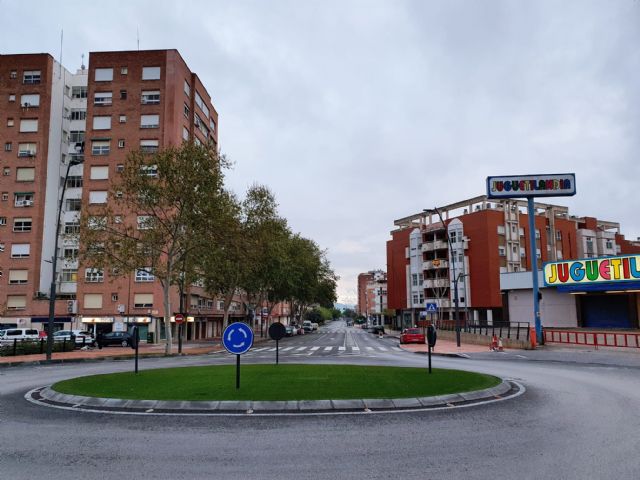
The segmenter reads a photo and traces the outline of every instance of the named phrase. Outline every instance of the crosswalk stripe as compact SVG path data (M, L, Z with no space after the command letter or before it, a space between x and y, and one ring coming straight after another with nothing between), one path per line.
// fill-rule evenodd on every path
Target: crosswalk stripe
M369 346L367 346L366 349L370 351L373 351L374 349L373 347Z
M331 346L327 346L329 347L325 347L324 350L325 351L330 351L334 348Z
M285 347L287 348L283 348L282 351L288 351L293 349L296 347Z
M340 346L338 347L339 351L344 351L346 348L344 346Z
M306 349L307 348L306 346L302 346L302 347L297 348L296 351L301 351Z
M382 351L386 351L389 350L385 347L383 347L379 346L378 349Z
M354 351L359 351L360 349L359 347L355 346L353 346L352 349Z
M397 351L402 351L404 350L398 347L392 347L392 350Z
M269 347L265 347L261 348L255 349L252 351L256 352L259 352L264 351L269 349Z
M276 349L278 348L271 348L267 350L270 352L276 351Z
M314 346L316 347L311 347L310 351L311 349L311 351L315 351L319 349L321 347Z

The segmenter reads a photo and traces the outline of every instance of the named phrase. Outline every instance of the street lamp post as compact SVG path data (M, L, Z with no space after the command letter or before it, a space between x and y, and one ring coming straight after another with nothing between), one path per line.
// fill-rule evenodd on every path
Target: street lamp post
M78 155L70 159L67 167L63 183L62 190L58 206L54 245L54 251L52 259L52 270L49 301L49 315L47 325L47 338L46 361L51 361L53 346L53 334L55 311L56 289L56 276L58 253L58 242L60 231L60 221L62 209L69 173L72 166L78 165L84 162L84 158Z
M456 339L457 347L461 347L461 337L459 319L459 307L458 284L459 279L456 273L456 266L455 256L452 243L442 216L436 206L432 209L425 209L424 212L430 214L435 212L438 216L443 226L449 247L451 264L454 275L453 281L454 285L454 294L455 316Z

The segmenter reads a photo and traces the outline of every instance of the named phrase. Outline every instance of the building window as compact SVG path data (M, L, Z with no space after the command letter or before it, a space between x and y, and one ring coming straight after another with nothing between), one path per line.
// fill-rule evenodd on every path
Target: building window
M77 269L62 269L61 281L66 283L71 282L77 282Z
M102 309L102 294L84 294L84 309Z
M65 203L65 210L68 212L78 212L81 210L82 206L82 200L78 198L67 198L67 200Z
M183 113L185 118L189 119L190 115L190 109L186 103L183 106Z
M142 80L159 80L161 76L161 67L157 66L158 67L143 67L142 72Z
M13 127L15 123L13 118L8 118L7 121L7 127Z
M189 83L185 80L183 90L184 88L184 93L188 96L190 96L190 87Z
M160 91L158 90L154 90L152 91L142 91L141 99L141 103L144 104L159 104L160 102Z
M70 262L75 261L78 259L79 251L79 249L74 247L67 247L63 249L63 257L66 261Z
M86 118L86 109L71 109L70 118L70 120L85 120Z
M10 94L9 97L9 102L15 102L16 98L16 95L14 94Z
M526 256L526 249L523 247L521 247L520 250L520 256L521 258L525 258Z
M69 142L72 143L80 143L84 142L85 138L85 132L83 131L77 131L79 130L73 131L73 130L69 132Z
M90 191L89 194L89 204L106 204L107 202L107 191Z
M613 241L611 239L607 239L606 242L606 248L609 249L613 249Z
M73 86L71 90L71 98L76 99L83 98L87 98L87 87L85 86Z
M11 175L11 171L10 167L3 167L3 176L9 176Z
M35 180L35 167L18 167L16 170L16 181L21 182L30 182Z
M75 235L79 234L80 230L80 226L78 222L65 222L64 229L64 234L67 235Z
M94 94L94 105L97 106L108 106L112 105L112 92L98 92Z
M67 188L79 188L83 186L83 180L82 176L70 176L68 177L67 178Z
M12 151L12 142L6 142L4 146L4 151L8 152Z
M153 305L153 294L134 294L134 308L151 308Z
M12 244L11 249L11 258L28 258L30 255L30 243L24 244Z
M195 102L197 106L201 109L207 118L209 117L209 112L208 108L201 97L197 91L195 93Z
M137 216L137 228L138 230L142 230L151 229L153 226L153 217L149 215L139 215L141 216Z
M122 100L126 100L127 98L127 91L125 90L120 90L120 99Z
M41 78L41 71L39 70L36 70L32 71L24 71L23 74L23 84L40 84Z
M417 274L412 274L412 286L414 286L414 287L418 285L418 281Z
M540 236L540 232L537 228L535 231L535 237L536 239L540 239L541 238Z
M117 293L112 293L111 299L112 297L112 302L117 302L119 298L119 297Z
M120 115L119 118L119 123L126 123L127 118L126 115Z
M38 119L21 119L20 122L20 130L18 130L22 133L33 133L38 131Z
M151 114L153 115L141 115L140 129L141 128L158 128L159 126L159 115L155 114Z
M104 273L102 270L95 268L85 268L85 282L90 283L100 283L104 281Z
M116 173L120 173L124 172L124 165L122 164L117 164L115 169Z
M28 207L33 206L34 200L34 192L22 192L14 194L14 207Z
M9 196L9 193L7 192L2 192L1 196L1 200L3 201L7 201Z
M504 246L498 246L499 256L503 257L506 256L506 250Z
M7 217L0 217L0 226L6 226L7 222Z
M24 310L26 307L26 295L8 295L7 298L6 308L9 310Z
M102 230L106 228L107 222L107 218L103 216L90 216L88 219L87 225L89 229L94 230Z
M119 139L118 142L118 148L124 148L125 146L125 140L123 139Z
M216 126L216 124L212 117L209 122L209 123L211 130L212 134L215 134Z
M17 71L15 70L11 70L10 73L10 79L16 79L17 77Z
M32 229L32 219L30 218L16 218L14 219L13 228L13 232L30 232Z
M109 165L93 165L89 174L89 178L92 180L107 180L109 177Z
M143 153L154 153L158 152L159 146L159 140L140 140L140 148ZM155 176L157 176L157 166L154 164Z
M188 140L189 138L189 130L185 127L183 127L183 136L182 134L183 140Z
M145 268L136 269L135 276L135 282L152 282L156 279L152 273L152 268L150 267L143 267Z
M94 78L96 82L105 81L112 81L113 79L113 68L96 68L95 71L95 76Z
M23 94L25 95L21 95L21 106L22 106L26 108L33 107L39 107L40 99L40 95L38 94Z
M110 152L110 142L108 141L93 141L92 144L92 155L108 155Z
M415 305L419 303L419 298L418 294L413 294L413 304Z
M93 129L96 130L107 130L111 129L111 116L94 116L93 119Z

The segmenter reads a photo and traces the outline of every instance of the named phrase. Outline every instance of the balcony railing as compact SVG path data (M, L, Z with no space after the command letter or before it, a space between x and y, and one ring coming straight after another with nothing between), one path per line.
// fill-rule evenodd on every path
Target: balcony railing
M423 285L424 288L446 288L450 286L450 283L448 279L426 279L428 280L424 280Z
M435 260L431 260L423 262L423 270L440 269L444 269L448 268L449 265L447 260L443 259L433 259Z

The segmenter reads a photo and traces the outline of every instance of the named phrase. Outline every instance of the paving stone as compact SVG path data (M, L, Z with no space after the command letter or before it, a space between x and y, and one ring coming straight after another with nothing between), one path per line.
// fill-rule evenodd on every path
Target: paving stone
M300 411L322 410L329 410L333 409L331 400L303 400L298 402L298 406Z
M393 405L397 408L415 408L420 407L423 405L418 398L400 398L398 399L393 399L392 401Z
M363 401L365 408L374 409L391 409L395 407L393 400L389 399L364 399Z
M94 397L84 397L86 398L81 404L84 406L88 406L99 407L104 405L104 404L108 399L104 398Z

